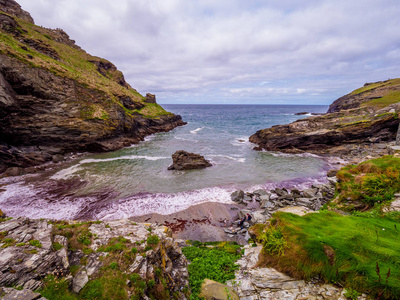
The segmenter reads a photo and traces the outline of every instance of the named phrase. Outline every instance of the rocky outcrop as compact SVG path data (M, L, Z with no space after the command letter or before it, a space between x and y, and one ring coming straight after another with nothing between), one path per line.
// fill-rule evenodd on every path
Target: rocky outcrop
M167 131L184 124L180 116L168 113L156 104L154 94L150 104L125 81L123 74L109 61L91 56L77 46L62 29L51 30L25 23L34 21L26 17L18 4L12 0L0 1L0 31L9 38L0 51L0 173L11 167L20 167L24 168L53 160L54 156L72 152L93 151L111 151L136 143L149 134Z
M168 167L168 170L183 170L200 169L212 166L212 164L202 156L198 154L190 153L182 150L178 150L180 151L177 151L172 155L173 163L172 165Z
M235 279L229 282L228 285L232 286L238 294L240 299L247 300L291 299L295 300L306 299L343 300L347 299L344 295L345 289L329 284L324 284L311 282L307 282L290 277L272 268L261 267L257 267L260 253L262 250L262 246L253 247L247 244L244 248L244 255L236 263L241 267L235 273ZM367 299L367 295L363 295L357 299Z
M346 145L370 144L395 140L399 122L398 115L400 111L399 97L400 91L400 79L387 82L382 86L378 83L369 85L337 100L331 105L327 114L320 116L314 116L298 120L290 124L276 126L258 131L250 137L249 141L259 145L254 149L259 150L263 149L267 150L297 153L306 151L316 153L329 153L333 148Z
M115 264L123 274L136 274L144 281L153 280L157 285L160 280L164 280L165 286L171 294L178 297L173 299L187 299L181 290L188 285L187 261L176 241L170 237L171 233L167 227L148 224L137 224L129 220L118 220L105 223L99 222L82 223L70 222L52 223L45 220L32 220L24 218L0 219L0 288L12 286L34 291L44 286L44 280L49 275L55 276L60 281L68 281L72 292L79 293L91 280L101 277L106 263L112 265L112 254L117 255ZM127 295L132 292L129 288L130 283L126 283ZM17 292L5 289L5 293L12 295ZM71 274L72 266L79 271ZM85 245L83 251L76 247L80 245ZM40 295L31 293L34 297L38 299ZM120 256L128 263L122 263ZM151 291L146 289L145 294Z
M21 7L18 3L13 0L0 0L0 7L2 11L6 13L17 17L31 23L34 23L34 21L30 14L21 8Z
M148 103L156 103L156 96L153 94L147 93L145 98L145 102Z
M389 80L372 83L365 83L364 86L356 90L351 93L337 99L330 105L327 113L332 113L341 111L351 109L357 108L364 105L369 106L371 105L371 102L379 107L385 106L384 101L390 100L389 98L395 98L391 100L397 102L400 100L399 96L400 86L400 79L389 79Z
M274 212L281 211L288 212L300 215L317 211L325 204L332 200L335 194L335 189L336 177L328 177L328 183L324 184L312 185L309 189L299 190L295 188L288 190L285 188L276 188L270 191L259 189L252 192L245 193L241 190L233 192L231 196L232 201L242 204L251 204L252 208L238 210L236 224L227 228L223 229L229 238L236 238L240 241L244 239L246 241L255 236L248 227L258 223L262 224L269 220ZM246 219L241 225L239 221L246 217ZM253 205L255 201L258 205ZM247 219L250 214L250 220Z

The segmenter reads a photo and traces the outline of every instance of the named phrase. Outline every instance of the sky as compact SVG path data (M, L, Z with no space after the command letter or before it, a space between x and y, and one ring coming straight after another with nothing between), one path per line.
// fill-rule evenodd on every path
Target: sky
M400 6L398 0L218 0L34 0L16 0L20 5L32 15L36 24L50 28L62 28L81 47L90 54L108 59L124 73L126 81L142 94L155 93L159 104L203 103L208 104L328 104L366 83L400 77Z

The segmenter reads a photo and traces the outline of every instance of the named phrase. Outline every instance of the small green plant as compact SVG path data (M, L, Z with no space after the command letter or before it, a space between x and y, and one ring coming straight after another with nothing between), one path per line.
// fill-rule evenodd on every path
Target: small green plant
M222 243L216 244L212 247L202 247L204 246L196 247L192 246L183 248L182 250L187 259L191 261L190 265L188 266L190 286L193 294L191 299L198 299L198 295L203 281L206 278L219 282L224 283L228 280L235 278L234 272L238 267L235 263L240 257L240 246L224 242Z
M287 243L284 237L282 230L282 228L278 226L271 226L266 229L266 231L259 237L263 244L263 248L268 254L273 255L277 255L282 256L284 253L285 248L287 247Z
M352 300L357 300L357 299L361 294L359 293L355 290L351 288L347 288L344 294L345 297Z
M79 235L77 239L79 243L80 243L87 246L91 244L91 240L92 234L88 229L86 229Z
M40 241L33 239L35 240L30 240L29 243L30 245L38 248L42 248L42 243L41 245Z
M159 237L156 235L150 235L147 239L147 244L150 245L157 245L159 242Z
M52 244L52 247L54 251L57 251L63 248L63 247L60 243L56 242Z
M21 243L17 243L16 246L18 247L22 247L26 245L27 244L23 242Z
M118 263L114 262L112 262L109 266L110 269L117 270L119 269L119 267Z
M138 253L138 249L135 247L134 246L131 250L131 252L135 254Z

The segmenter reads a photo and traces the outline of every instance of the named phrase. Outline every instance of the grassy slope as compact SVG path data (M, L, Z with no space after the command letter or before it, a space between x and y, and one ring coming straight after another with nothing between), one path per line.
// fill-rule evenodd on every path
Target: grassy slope
M96 57L91 56L84 51L57 41L58 37L55 31L40 27L17 18L13 17L17 22L19 26L16 30L21 33L24 38L28 38L36 41L56 51L60 58L59 60L54 59L38 51L26 44L20 41L22 37L16 37L12 34L0 30L0 53L13 57L30 66L45 69L59 76L72 79L86 87L107 94L116 104L122 106L117 96L130 96L136 103L137 101L147 106L139 111L132 111L125 109L126 113L131 114L134 112L150 117L156 117L161 115L169 114L157 104L148 104L144 102L144 97L135 90L130 87L121 86L117 81L123 77L121 72L117 70L108 70L105 76L99 73L95 64L90 61L107 62L106 60ZM34 58L28 58L29 55Z
M354 95L371 92L376 89L387 88L388 92L380 98L373 99L369 101L362 104L362 106L371 106L377 108L383 108L389 105L400 101L400 91L398 86L400 85L400 78L395 78L397 79L392 79L380 82L373 83L355 90L349 94ZM395 90L391 90L392 87Z
M287 213L276 213L269 227L262 225L255 226L253 230L258 233L258 237L264 244L264 251L263 264L275 267L282 271L299 278L309 279L319 275L323 281L335 283L360 292L368 292L374 297L379 297L383 299L400 299L400 212L382 213L382 207L389 203L395 193L400 191L400 159L392 156L387 156L342 169L338 174L339 182L337 186L338 198L331 206L354 211L354 202L359 202L364 210L372 207L371 211L359 212L355 211L350 216L327 211L311 214L301 217Z

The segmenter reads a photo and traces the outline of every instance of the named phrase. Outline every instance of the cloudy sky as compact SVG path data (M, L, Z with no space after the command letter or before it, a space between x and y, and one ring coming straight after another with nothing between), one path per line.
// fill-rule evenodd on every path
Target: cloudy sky
M22 8L30 12L37 25L53 28L63 28L77 44L91 54L110 60L124 73L127 81L142 94L149 92L156 94L159 103L208 103L261 104L329 104L337 98L369 82L400 77L400 6L397 0L213 0L18 0Z

